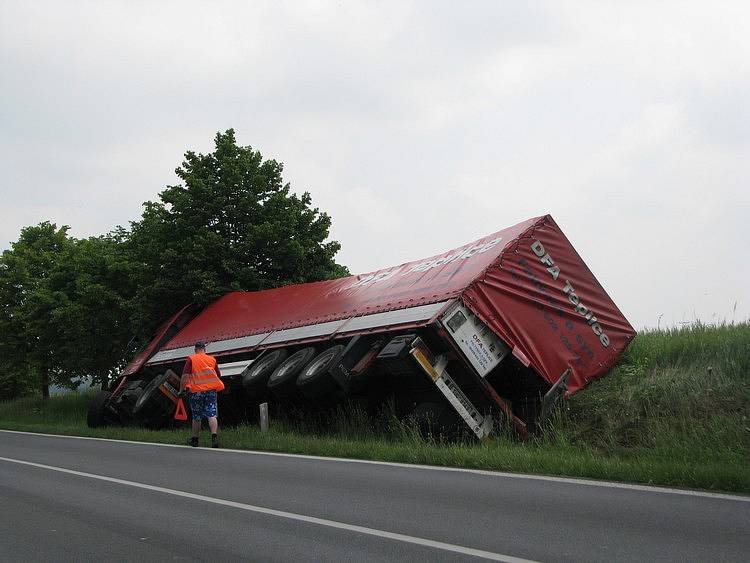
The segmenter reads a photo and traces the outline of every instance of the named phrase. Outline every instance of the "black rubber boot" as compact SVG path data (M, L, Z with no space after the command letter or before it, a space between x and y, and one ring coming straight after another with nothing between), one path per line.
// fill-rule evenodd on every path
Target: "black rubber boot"
M190 437L187 444L193 447L197 447L198 445L198 438L196 437Z
M219 448L218 434L212 434L211 439L212 437L212 448Z

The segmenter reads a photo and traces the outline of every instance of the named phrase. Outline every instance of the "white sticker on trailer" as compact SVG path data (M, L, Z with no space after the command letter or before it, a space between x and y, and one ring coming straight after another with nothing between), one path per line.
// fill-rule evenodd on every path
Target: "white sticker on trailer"
M477 317L469 309L459 302L453 306L442 316L441 321L453 339L480 376L486 376L505 356L509 350L507 346Z
M498 359L492 355L489 349L489 346L479 336L475 330L469 335L467 344L469 352L485 373L489 371L498 363Z

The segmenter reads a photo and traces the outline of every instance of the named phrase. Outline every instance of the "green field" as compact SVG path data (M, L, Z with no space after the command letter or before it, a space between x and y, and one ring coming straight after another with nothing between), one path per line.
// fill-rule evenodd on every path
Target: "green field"
M352 408L343 408L327 420L273 421L271 430L263 435L252 425L222 430L223 447L261 450L580 477L750 493L750 324L743 323L716 327L700 325L665 331L649 331L638 335L618 365L610 374L569 399L541 434L522 444L508 437L488 445L471 442L443 443L421 437L413 425L386 416L373 420ZM152 431L136 428L89 429L84 422L89 394L70 394L43 401L35 396L0 404L0 428L169 443L183 443L188 431Z

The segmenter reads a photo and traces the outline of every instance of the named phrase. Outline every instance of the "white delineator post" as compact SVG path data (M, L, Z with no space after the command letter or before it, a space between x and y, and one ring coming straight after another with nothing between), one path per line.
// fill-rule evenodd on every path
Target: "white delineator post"
M269 427L268 408L268 404L269 403L265 402L259 405L259 412L260 428L261 432L267 432Z

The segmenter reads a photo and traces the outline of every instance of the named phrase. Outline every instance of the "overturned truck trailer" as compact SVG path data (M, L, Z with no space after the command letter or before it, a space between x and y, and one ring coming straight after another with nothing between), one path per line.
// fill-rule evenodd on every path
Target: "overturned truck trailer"
M110 389L94 397L87 420L92 427L109 423L157 426L169 423L176 406L180 371L196 340L209 342L207 352L217 357L226 388L220 397L220 416L238 421L256 412L258 403L266 401L282 410L286 404L316 409L349 398L371 406L391 401L398 416L412 416L443 433L467 427L481 440L492 436L501 425L511 425L523 437L561 394L576 392L609 371L636 333L549 215L530 219L443 254L362 275L254 292L232 292L200 311L188 305L164 323L148 346L131 361Z

